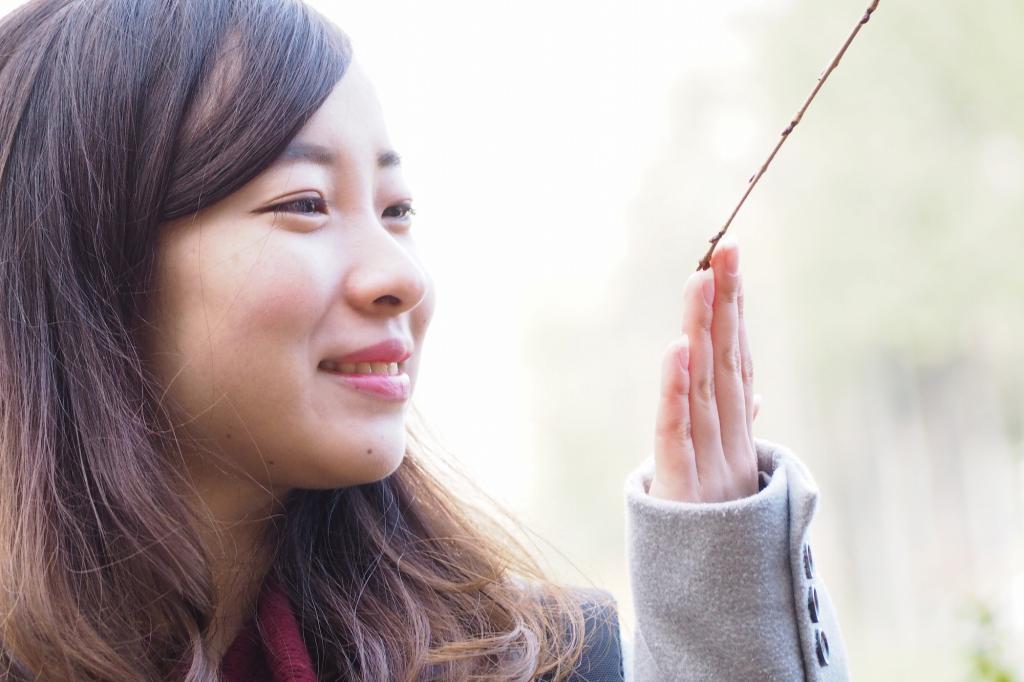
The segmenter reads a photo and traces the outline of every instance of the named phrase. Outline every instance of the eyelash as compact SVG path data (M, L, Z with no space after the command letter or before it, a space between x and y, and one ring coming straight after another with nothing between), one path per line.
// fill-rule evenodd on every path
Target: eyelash
M301 215L309 215L315 213L326 213L327 206L325 200L319 197L305 197L272 206L271 209L276 213L295 213ZM405 212L400 216L393 216L402 219L407 219L417 214L415 208L409 203L403 203L388 207L386 211L393 209L401 209ZM286 207L295 206L302 204L315 206L312 211L296 211L282 210Z

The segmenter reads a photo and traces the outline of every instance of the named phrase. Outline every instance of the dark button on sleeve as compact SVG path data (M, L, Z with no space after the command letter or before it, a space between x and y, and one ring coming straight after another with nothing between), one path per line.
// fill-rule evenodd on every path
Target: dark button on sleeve
M814 570L813 559L810 546L807 542L803 546L803 564L806 578L809 579L813 578Z
M819 622L819 608L818 595L815 587L812 585L808 587L807 598L807 606L809 611L810 619L815 623Z
M823 667L828 665L829 661L829 647L827 638L824 632L820 629L815 631L815 639L816 649L819 665Z

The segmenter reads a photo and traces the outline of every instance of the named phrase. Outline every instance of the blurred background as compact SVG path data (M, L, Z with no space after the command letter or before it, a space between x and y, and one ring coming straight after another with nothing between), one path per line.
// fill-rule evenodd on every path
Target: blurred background
M374 79L419 209L413 232L439 293L415 403L444 443L478 482L548 542L539 546L547 566L566 582L599 584L616 594L624 627L632 630L632 603L625 561L623 479L652 449L661 353L680 332L682 286L783 129L868 3L797 0L732 0L717 3L671 0L521 0L517 2L377 0L359 3L312 2L352 36L357 56ZM918 3L883 0L729 230L740 242L757 389L764 401L754 434L789 446L808 464L822 491L812 533L816 558L835 602L857 680L1024 680L1024 348L1024 192L1024 4L1018 0Z
M869 2L794 0L521 0L511 3L459 0L310 1L352 36L357 57L374 80L419 210L413 231L439 294L414 405L473 479L543 538L535 547L549 571L567 583L600 585L617 596L623 628L632 631L633 607L625 558L623 482L651 451L662 352L680 332L682 285L784 128ZM764 397L755 435L790 446L808 465L822 492L810 537L839 617L857 680L1024 680L1024 237L1020 217L1024 208L1024 4L1017 0L912 3L884 0L729 229L739 240L757 388Z

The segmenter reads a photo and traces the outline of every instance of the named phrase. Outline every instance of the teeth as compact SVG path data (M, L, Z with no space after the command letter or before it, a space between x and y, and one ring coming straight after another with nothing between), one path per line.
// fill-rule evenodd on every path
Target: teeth
M344 363L340 365L332 361L324 361L320 363L320 367L328 371L350 374L375 374L391 376L395 376L405 371L405 362L399 363L395 362L387 363L382 362L366 363Z

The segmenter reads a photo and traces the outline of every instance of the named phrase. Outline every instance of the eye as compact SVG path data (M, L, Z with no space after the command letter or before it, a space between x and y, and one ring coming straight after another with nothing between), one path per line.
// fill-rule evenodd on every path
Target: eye
M311 215L327 213L327 205L325 200L320 197L303 197L297 199L272 206L271 209L274 213L293 213L301 215Z
M410 203L407 202L389 207L384 211L384 217L396 217L404 221L408 222L412 216L416 215L416 211Z

